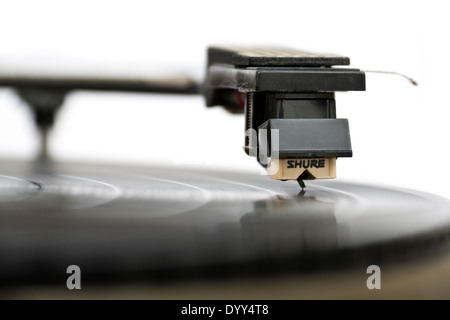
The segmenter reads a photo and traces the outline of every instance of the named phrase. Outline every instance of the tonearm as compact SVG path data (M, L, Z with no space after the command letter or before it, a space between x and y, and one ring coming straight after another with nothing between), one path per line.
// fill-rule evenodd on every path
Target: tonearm
M336 158L341 157L352 157L348 120L336 118L335 91L358 91L365 90L365 74L361 70L333 66L345 66L350 64L349 58L330 54L319 54L282 48L241 48L209 47L205 80L201 84L189 78L159 79L144 79L96 77L43 77L4 75L0 74L0 86L13 87L24 101L31 107L36 124L42 134L41 158L47 158L46 133L53 124L56 113L63 104L66 95L74 90L125 91L170 94L197 94L205 96L207 106L222 106L232 113L245 113L245 139L244 150L248 155L256 157L257 161L266 168L268 176L280 180L298 180L303 188L302 180L328 178L336 178Z

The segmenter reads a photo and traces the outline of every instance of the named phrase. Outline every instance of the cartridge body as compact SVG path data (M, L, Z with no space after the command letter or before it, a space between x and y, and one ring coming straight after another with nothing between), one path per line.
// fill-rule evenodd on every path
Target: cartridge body
M248 155L256 157L259 163L267 169L267 174L273 178L281 180L332 178L336 178L336 158L341 157L352 157L349 126L347 119L337 119L336 114L335 92L342 91L365 90L365 74L358 69L332 68L336 65L346 65L350 63L349 58L335 55L316 54L286 49L261 48L257 49L243 49L209 48L208 65L205 86L205 95L208 106L221 105L235 112L243 112L245 116L245 138L244 149Z

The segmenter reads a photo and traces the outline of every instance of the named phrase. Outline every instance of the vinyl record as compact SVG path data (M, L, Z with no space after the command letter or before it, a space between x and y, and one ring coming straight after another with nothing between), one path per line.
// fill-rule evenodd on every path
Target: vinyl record
M90 280L128 278L144 279L160 278L165 275L176 276L222 275L232 273L255 273L294 270L302 272L325 268L335 269L364 263L375 258L379 261L398 261L416 257L447 243L447 236L450 229L450 203L446 199L421 192L347 183L337 180L308 181L304 192L294 181L280 182L264 176L230 172L192 170L180 168L149 168L63 164L43 165L9 164L3 163L0 175L0 279L5 282L20 283L31 281L50 282L65 278L68 264L82 267L84 279Z

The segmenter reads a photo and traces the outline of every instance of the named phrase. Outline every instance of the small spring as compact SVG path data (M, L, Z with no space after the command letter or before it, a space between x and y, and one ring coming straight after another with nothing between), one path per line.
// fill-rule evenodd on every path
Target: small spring
M250 128L251 128L251 123L253 104L253 92L249 92L248 94L247 92L247 100L246 109L247 107L246 115L247 117L246 130Z
M253 99L253 92L250 92L246 94L246 106L245 104L246 110L246 122L245 133L246 131L245 140L245 148L247 153L249 152L250 144L250 137L247 132L247 130L251 128L252 120Z

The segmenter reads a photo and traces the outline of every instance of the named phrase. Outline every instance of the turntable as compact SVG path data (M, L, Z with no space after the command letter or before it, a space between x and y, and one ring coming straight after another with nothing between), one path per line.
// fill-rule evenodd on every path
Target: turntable
M191 79L148 79L144 82L126 78L0 76L0 85L14 88L33 113L42 138L41 153L35 162L19 162L3 161L0 170L0 280L2 284L1 296L6 298L108 298L197 299L402 298L449 297L449 284L441 279L450 276L448 252L450 223L450 201L424 192L331 180L336 177L336 158L352 156L348 119L336 119L335 91L360 91L365 89L364 71L339 66L350 64L347 57L319 54L277 48L251 49L210 47L205 80L199 83ZM67 94L75 90L105 90L190 95L202 94L208 106L219 105L234 113L244 113L244 151L257 159L270 177L239 171L228 172L172 166L128 166L52 162L47 148L47 133L51 128ZM69 288L67 282L71 265L81 270L81 287ZM381 286L370 287L370 281L375 266L381 273Z

